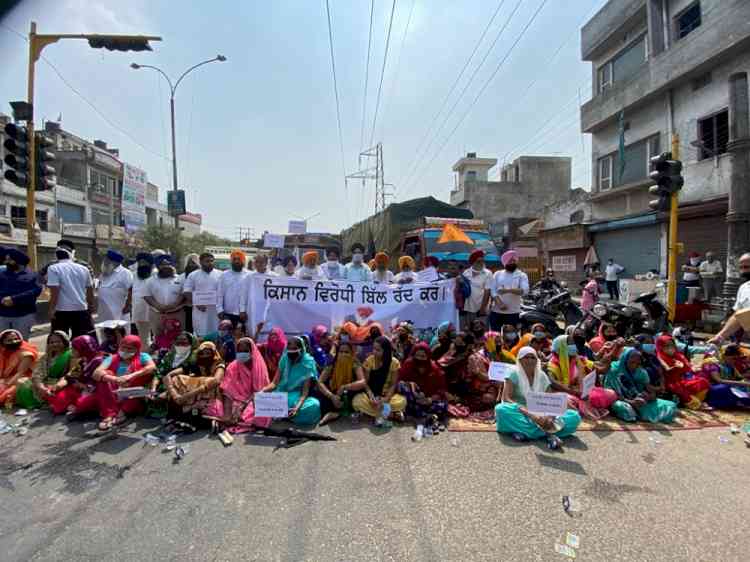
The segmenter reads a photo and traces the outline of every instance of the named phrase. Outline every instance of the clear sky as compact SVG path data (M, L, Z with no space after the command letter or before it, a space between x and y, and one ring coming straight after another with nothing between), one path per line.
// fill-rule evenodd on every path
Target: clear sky
M25 0L1 21L0 112L11 113L7 101L26 98L27 45L7 28L27 33L30 20L36 20L39 33L143 33L163 36L152 53L115 53L91 49L83 41L61 41L43 52L72 86L105 116L99 116L42 61L37 66L36 119L54 120L62 114L62 127L87 139L99 138L120 149L122 159L145 169L162 194L171 184L168 87L155 71L129 69L131 61L159 66L174 78L191 65L221 53L229 60L204 66L184 80L177 92L177 145L180 186L188 191L188 209L203 213L206 229L233 237L239 226L285 233L288 220L319 214L310 221L309 230L336 232L373 212L375 190L356 181L344 183L331 66L325 0L171 0ZM578 104L591 98L590 65L580 61L580 26L606 2L598 0L396 0L376 128L372 129L393 0L375 0L364 132L362 128L370 9L370 0L330 0L346 173L355 173L362 138L383 143L385 179L396 186L396 201L430 194L447 201L453 182L451 166L467 150L502 161L523 154L570 155L573 159L573 188L590 186L590 138L580 133ZM498 6L497 14L458 84L444 102ZM541 10L521 37L521 33L541 5Z

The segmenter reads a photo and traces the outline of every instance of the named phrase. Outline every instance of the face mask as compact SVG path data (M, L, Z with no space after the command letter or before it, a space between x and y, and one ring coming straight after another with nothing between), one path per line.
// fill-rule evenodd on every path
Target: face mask
M129 361L135 356L135 352L131 352L119 351L118 353L121 359L126 360L124 361Z
M173 276L173 270L170 268L163 268L158 270L158 274L159 278L169 278Z
M213 270L213 265L201 265L201 268L204 272L209 273Z
M4 347L9 350L16 350L20 348L22 344L22 342L18 341L18 342L6 343L5 342Z
M235 356L236 360L241 363L247 363L250 359L251 355L250 352L237 352Z
M513 272L517 269L517 264L510 263L512 264L508 264L505 266L505 270L512 273Z
M240 264L232 263L232 270L236 272L241 272L243 269L243 264Z
M339 265L339 261L336 259L329 259L327 262L328 267L330 268L334 268L338 266Z
M741 278L746 281L750 281L750 271L746 272L742 272L741 274Z
M513 332L509 332L505 334L504 335L504 339L509 342L515 342L518 338L518 337L517 333Z
M700 259L698 258L691 258L690 261L691 265L697 265L700 263Z
M539 340L544 339L546 338L546 334L543 332L534 332L533 335L534 338Z
M568 355L572 357L577 356L578 352L578 347L574 344L569 344L568 347Z
M364 256L362 253L354 253L352 257L352 261L356 264L360 264L363 262Z
M656 354L656 349L655 344L654 344L645 343L640 346L642 351L646 353L652 354Z
M175 346L175 351L177 355L186 355L190 353L192 348L189 346Z
M149 265L146 265L142 266L138 266L137 269L137 274L140 279L144 279L149 278L152 272L152 267Z

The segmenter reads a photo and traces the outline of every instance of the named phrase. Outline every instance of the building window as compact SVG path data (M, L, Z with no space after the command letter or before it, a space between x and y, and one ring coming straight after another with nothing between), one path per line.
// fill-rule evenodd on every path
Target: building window
M470 182L475 182L477 174L476 171L467 171L465 179L465 181Z
M514 182L516 183L520 183L520 168L517 164L515 167L514 165Z
M26 207L11 206L11 220L14 227L19 228L26 228Z
M92 208L92 223L96 225L110 225L110 217L109 212L100 211Z
M48 213L46 210L42 211L37 209L35 212L36 222L42 231L49 231L48 217Z
M684 37L700 26L702 22L702 18L700 2L696 2L681 12L674 18L676 39L680 39Z
M700 144L699 160L714 157L727 152L727 146L729 139L729 129L728 110L724 110L714 115L703 119L698 120L698 136Z
M81 224L85 223L84 217L85 215L85 211L84 207L69 204L61 202L58 202L57 209L57 213L58 221L71 224Z
M598 69L598 92L601 93L613 84L626 81L638 72L647 59L647 54L646 35L644 34L630 44Z
M611 179L612 177L612 165L613 159L611 155L609 155L599 159L599 190L604 191L610 189L612 185Z
M570 215L569 220L570 224L575 224L583 222L584 216L584 212L581 208L581 210L576 211Z

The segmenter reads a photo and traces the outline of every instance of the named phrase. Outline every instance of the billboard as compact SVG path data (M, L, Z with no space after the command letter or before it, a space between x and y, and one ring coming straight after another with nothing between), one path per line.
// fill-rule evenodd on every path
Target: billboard
M126 229L131 230L138 230L144 228L146 223L146 207L145 203L146 199L147 179L146 172L135 166L125 163L123 167L122 210L122 216Z

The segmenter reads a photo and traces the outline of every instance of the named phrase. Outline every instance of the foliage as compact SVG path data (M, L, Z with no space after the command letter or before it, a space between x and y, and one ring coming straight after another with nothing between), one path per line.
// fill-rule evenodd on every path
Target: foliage
M187 236L173 226L165 225L161 226L153 225L147 227L143 232L142 248L148 251L156 249L163 249L175 257L180 267L185 255L191 253L202 253L206 246L225 246L234 244L231 240L217 236L206 231L194 236Z

